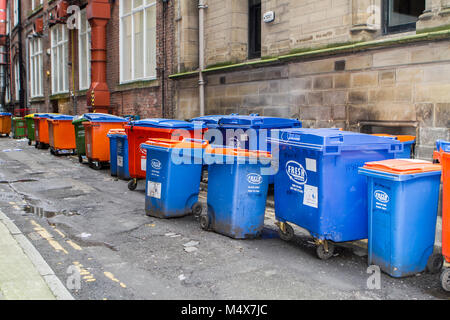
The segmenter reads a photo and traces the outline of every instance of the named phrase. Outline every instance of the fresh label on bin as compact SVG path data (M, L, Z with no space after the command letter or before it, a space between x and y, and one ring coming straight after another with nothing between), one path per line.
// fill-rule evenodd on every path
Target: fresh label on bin
M288 161L286 164L286 172L290 179L297 184L302 185L306 184L307 182L307 173L303 166L299 163L295 161Z
M157 159L152 159L151 161L151 165L153 169L158 170L160 170L162 166L161 162Z
M147 195L150 197L158 199L161 199L161 183L156 182L148 181L148 185L147 190L148 190Z
M303 205L309 206L314 208L318 208L318 188L313 186L305 185L304 188L304 192Z
M117 156L117 164L119 167L123 167L123 157L121 156Z
M262 183L263 179L261 175L255 173L251 173L247 175L247 180L249 184L256 185L260 185Z

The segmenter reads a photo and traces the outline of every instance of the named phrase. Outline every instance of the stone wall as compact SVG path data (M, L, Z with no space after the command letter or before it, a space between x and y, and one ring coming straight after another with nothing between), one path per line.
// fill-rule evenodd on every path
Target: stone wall
M403 134L407 133L418 135L417 157L430 159L436 138L450 139L450 41L443 41L372 50L360 53L313 59L257 68L219 73L207 74L206 101L206 114L225 114L236 112L241 114L258 113L265 116L293 117L301 119L306 127L338 127L354 131L365 130L364 126L380 126L393 133ZM177 118L190 118L198 115L198 93L197 78L177 80ZM336 71L336 63L341 67L345 63L344 71Z

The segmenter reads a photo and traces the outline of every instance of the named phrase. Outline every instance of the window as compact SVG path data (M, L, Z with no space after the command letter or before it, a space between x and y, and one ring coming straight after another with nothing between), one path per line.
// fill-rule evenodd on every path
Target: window
M78 48L79 54L79 89L84 90L89 89L91 80L91 72L90 74L91 66L91 61L90 63L91 55L90 51L91 49L91 31L89 23L86 14L86 10L82 10L80 14L80 26L78 34L78 38L79 44Z
M42 39L38 38L34 38L29 41L30 63L29 71L30 81L30 91L31 97L39 97L43 96L43 60Z
M14 11L13 14L14 22L14 26L16 26L18 24L19 20L19 12L18 14L19 6L19 0L15 0L14 3L14 9L13 7Z
M384 8L383 13L384 11L384 33L404 32L405 31L415 30L418 17L422 14L425 9L425 0L414 1L408 0L385 0L383 2Z
M20 100L20 68L19 59L16 59L14 65L14 70L15 88L15 100L18 101Z
M38 8L39 6L43 4L43 0L31 0L31 4L32 10L34 10Z
M58 24L51 29L51 54L52 76L52 93L56 94L68 92L68 70L67 66L68 56L68 34L66 25L62 24Z
M249 39L248 43L249 53L249 59L261 57L261 0L249 0Z
M120 76L121 82L126 82L156 78L156 0L120 0L120 34L121 38L120 43L121 50L120 57Z

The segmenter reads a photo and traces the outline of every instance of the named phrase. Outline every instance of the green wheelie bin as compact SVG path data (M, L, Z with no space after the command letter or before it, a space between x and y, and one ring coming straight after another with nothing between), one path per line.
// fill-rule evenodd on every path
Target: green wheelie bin
M13 137L14 139L18 139L26 137L26 123L24 118L22 117L14 117L12 118L13 126Z
M85 141L85 129L82 122L89 121L81 116L80 117L76 117L72 122L75 128L76 144L77 153L79 161L81 164L83 162L83 158L86 156Z
M25 116L25 120L27 128L26 132L27 130L28 145L31 145L34 140L35 142L35 129L34 118L34 114L30 114Z

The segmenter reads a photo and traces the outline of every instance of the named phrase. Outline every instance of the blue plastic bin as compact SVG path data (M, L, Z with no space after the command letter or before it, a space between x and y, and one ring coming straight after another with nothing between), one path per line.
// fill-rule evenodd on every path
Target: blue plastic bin
M237 239L255 238L261 234L264 224L264 218L269 178L260 169L270 167L270 153L230 148L218 148L205 151L205 162L210 154L224 158L222 162L208 164L208 193L207 198L208 210L207 215L201 216L201 227L206 230L211 229L218 233ZM253 161L258 157L262 157L266 161Z
M368 206L369 223L368 248L369 254L368 261L369 265L377 265L385 272L394 277L402 277L416 274L425 270L434 248L441 171L441 167L425 161L415 161L401 159L369 163L359 170L359 174L367 176L369 205Z
M200 189L200 181L202 165L203 149L208 145L206 141L187 139L183 140L183 142L166 139L150 139L145 143L141 144L141 148L147 151L146 187L145 210L147 215L160 218L171 218L184 216L192 212L199 216L202 208L198 201L198 196ZM173 156L180 161L173 161Z
M317 255L323 260L331 257L334 249L333 242L344 242L367 238L367 185L365 179L358 174L358 168L369 161L392 159L396 153L403 151L403 145L399 142L390 138L380 137L358 133L326 129L288 129L281 131L279 143L280 147L280 156L279 171L275 178L274 198L276 218L280 223L280 235L283 240L290 240L293 236L293 228L286 222L291 222L308 230L317 242Z
M118 158L118 138L123 135L125 135L125 130L123 129L112 129L108 132L107 137L109 138L110 144L110 172L111 176L117 176L118 174L118 160L121 158Z
M130 180L129 166L128 157L128 138L126 134L122 134L124 135L118 135L117 138L117 177L123 180Z
M448 141L441 140L437 140L436 143L436 147L438 152L442 152L441 151L450 153L450 142Z

